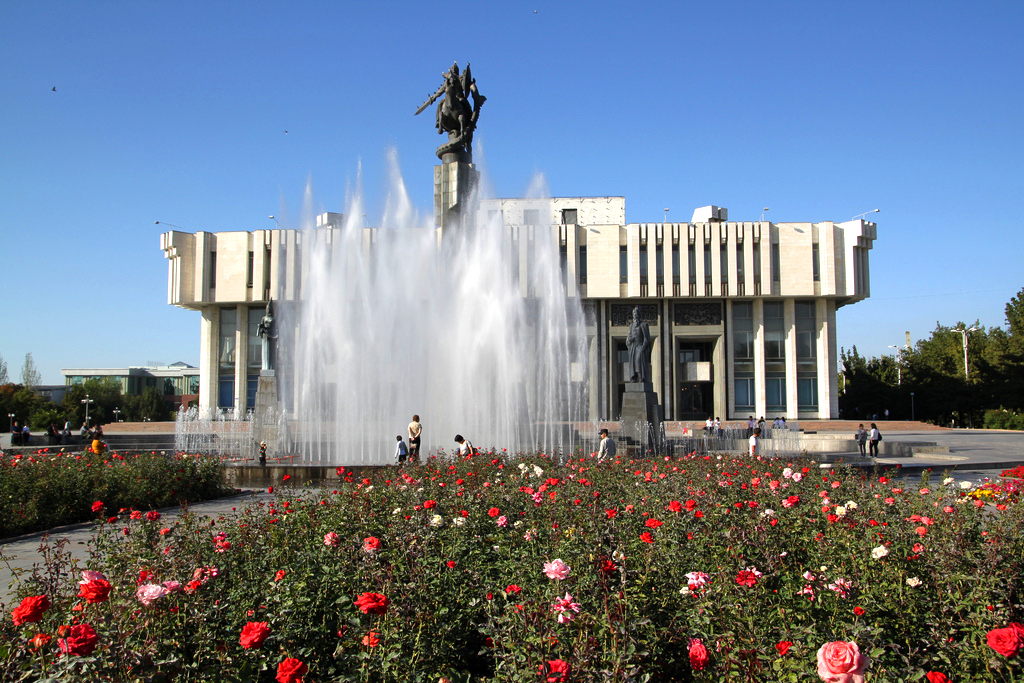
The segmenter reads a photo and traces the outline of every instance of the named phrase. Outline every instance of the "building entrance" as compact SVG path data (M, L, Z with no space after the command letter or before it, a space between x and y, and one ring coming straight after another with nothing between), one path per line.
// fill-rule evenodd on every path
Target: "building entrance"
M712 365L711 361L713 342L698 342L679 340L677 344L678 382L678 401L676 409L676 420L703 420L713 413L714 399L714 387Z

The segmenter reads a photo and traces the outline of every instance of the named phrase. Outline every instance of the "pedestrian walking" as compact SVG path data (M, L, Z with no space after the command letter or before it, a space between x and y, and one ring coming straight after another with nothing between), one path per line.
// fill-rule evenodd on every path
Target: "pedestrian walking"
M878 456L878 443L882 440L882 436L879 431L876 424L872 421L869 436L869 452L871 456L876 457Z

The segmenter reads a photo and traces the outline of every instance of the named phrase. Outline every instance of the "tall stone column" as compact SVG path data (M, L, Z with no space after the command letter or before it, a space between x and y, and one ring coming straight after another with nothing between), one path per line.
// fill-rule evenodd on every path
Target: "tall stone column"
M443 240L447 240L452 233L460 230L467 218L475 213L480 174L470 161L465 160L466 155L458 152L450 152L443 155L440 164L434 167L434 205L435 225L440 226Z

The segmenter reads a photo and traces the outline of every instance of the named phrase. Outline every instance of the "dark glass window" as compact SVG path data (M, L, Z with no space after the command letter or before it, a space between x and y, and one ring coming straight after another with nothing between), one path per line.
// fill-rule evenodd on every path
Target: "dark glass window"
M785 360L785 339L784 310L782 302L765 302L763 306L764 313L765 359L770 360Z

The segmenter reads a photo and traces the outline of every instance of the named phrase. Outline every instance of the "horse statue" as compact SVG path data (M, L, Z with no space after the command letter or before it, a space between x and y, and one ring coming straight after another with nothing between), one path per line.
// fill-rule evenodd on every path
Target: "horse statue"
M444 81L438 90L425 101L416 112L416 116L440 98L436 112L436 128L439 134L448 133L448 142L437 148L437 157L442 158L445 153L464 151L468 162L472 157L472 139L481 108L486 99L478 90L469 65L462 72L455 62L452 67L442 74Z

